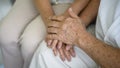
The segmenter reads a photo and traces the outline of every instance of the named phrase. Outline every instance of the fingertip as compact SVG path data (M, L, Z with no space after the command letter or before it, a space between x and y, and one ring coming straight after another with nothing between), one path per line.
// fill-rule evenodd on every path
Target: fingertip
M59 49L63 46L61 45L59 45L58 48Z
M65 58L61 57L61 59L64 63L65 59Z
M69 45L67 45L66 48L67 51L71 49L71 46Z
M71 60L71 58L70 55L68 59L67 57L67 61L70 62Z
M56 57L58 53L56 49L53 49L53 52Z
M62 46L62 42L60 41L58 41L57 47L59 50Z
M73 55L71 56L76 57L76 54L74 53L71 54Z
M52 42L52 40L49 40L48 42L48 46L50 46Z
M72 56L75 57L76 57L76 54L74 50L73 49Z
M72 8L69 8L70 13L72 10Z
M74 12L72 8L69 8L69 15L73 18L77 18L77 16Z

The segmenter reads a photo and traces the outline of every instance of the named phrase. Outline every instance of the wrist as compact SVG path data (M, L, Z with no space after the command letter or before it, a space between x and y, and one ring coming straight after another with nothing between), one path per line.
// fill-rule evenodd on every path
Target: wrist
M86 31L81 31L78 35L76 43L77 46L80 47L80 48L88 43L89 40L90 42L89 38L90 34ZM82 33L81 34L81 32L82 32Z

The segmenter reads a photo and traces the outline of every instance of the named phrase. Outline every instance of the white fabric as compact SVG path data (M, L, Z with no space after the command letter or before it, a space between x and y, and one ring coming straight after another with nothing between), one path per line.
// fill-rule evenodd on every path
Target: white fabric
M37 25L36 21L33 20L37 17L38 13L35 8L33 2L33 0L16 0L15 4L13 6L5 18L0 21L0 46L2 53L3 58L4 68L28 68L29 65L34 52L36 49L38 45L37 45L42 38L43 34L44 34L41 29L41 31L40 32L40 28L44 27L40 25ZM42 33L43 33L42 35L41 33ZM22 38L21 36L22 34ZM39 23L39 20L38 21Z
M120 0L101 0L100 8L99 9L97 21L96 28L96 34L97 38L98 38L106 43L111 45L115 47L120 47Z
M77 47L74 48L74 49L76 53L77 54L75 58L72 58L71 62L65 61L64 62L59 58L59 54L58 56L54 56L53 51L49 48L47 47L45 41L43 41L40 45L35 54L30 66L30 68L98 68L94 61L90 58L87 54Z

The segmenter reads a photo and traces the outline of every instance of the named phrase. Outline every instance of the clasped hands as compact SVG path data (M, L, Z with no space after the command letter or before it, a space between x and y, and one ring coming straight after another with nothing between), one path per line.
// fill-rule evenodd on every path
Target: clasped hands
M79 38L81 35L81 31L85 31L86 30L84 25L82 24L80 19L72 10L72 8L69 8L68 12L70 17L66 18L63 16L55 16L48 18L53 22L48 23L47 33L48 33L46 37L46 41L48 45L48 47L51 47L52 48L55 55L57 55L59 51L60 58L61 58L64 62L66 58L69 62L71 59L71 57L75 57L76 53L75 55L74 46L72 45L77 45Z

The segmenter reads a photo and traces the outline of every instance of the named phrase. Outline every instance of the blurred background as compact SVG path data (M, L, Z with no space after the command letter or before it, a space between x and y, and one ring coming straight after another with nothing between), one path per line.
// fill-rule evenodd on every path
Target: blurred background
M15 0L0 0L0 24L1 22L1 21L7 14L11 8L14 3ZM2 59L1 50L0 48L0 68L4 68ZM1 45L0 44L0 46L1 46Z

